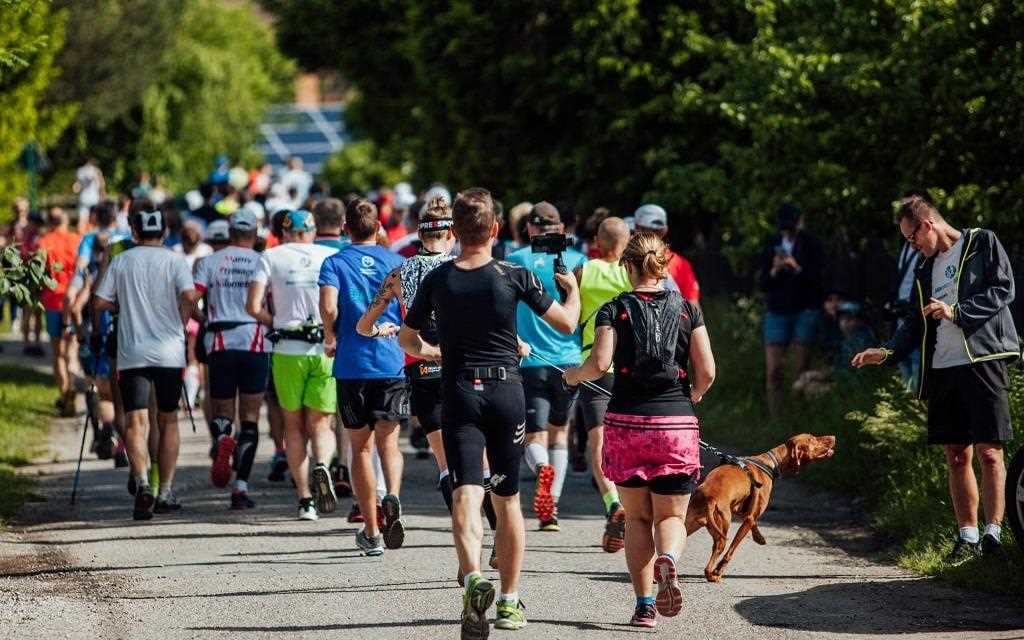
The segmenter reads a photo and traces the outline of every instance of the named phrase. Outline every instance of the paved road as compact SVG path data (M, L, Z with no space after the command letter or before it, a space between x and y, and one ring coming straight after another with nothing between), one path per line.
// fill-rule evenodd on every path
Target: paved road
M144 523L132 523L124 472L94 459L83 465L83 496L77 509L69 509L67 499L80 430L78 421L58 421L52 433L52 460L25 469L39 475L47 502L28 504L17 527L0 537L0 638L47 638L447 638L456 637L459 598L446 511L431 481L434 463L408 458L404 499L409 529L406 547L377 559L362 558L353 548L354 527L337 514L313 523L295 521L292 490L264 482L269 445L264 441L252 492L260 508L240 514L227 510L226 495L208 485L205 430L194 436L183 422L184 440L178 491L186 506L183 512ZM701 572L709 550L709 536L696 534L682 559L685 605L679 618L661 620L657 633L690 638L853 638L898 635L911 638L1023 638L1024 616L1020 603L945 587L878 561L874 542L844 501L783 481L761 525L769 546L742 545L723 584L705 584ZM625 638L648 632L626 627L633 602L622 554L610 555L599 550L599 501L585 475L570 476L562 508L564 529L556 534L531 531L521 593L528 607L529 626L517 635L523 638ZM496 639L512 632L493 631Z

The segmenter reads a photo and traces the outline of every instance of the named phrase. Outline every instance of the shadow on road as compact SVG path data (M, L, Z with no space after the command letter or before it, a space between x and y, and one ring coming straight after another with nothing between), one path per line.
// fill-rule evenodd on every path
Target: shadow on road
M803 591L746 598L734 606L735 610L753 625L804 631L846 634L883 634L948 633L974 631L1011 631L1024 628L1024 612L1014 619L993 620L992 609L984 597L965 598L965 593L937 586L932 580L922 578L892 582L874 581L859 581L817 586Z

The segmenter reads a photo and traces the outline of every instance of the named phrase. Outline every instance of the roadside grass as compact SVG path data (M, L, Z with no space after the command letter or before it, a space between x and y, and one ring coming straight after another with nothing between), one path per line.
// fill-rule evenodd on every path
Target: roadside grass
M15 474L15 467L26 464L34 457L44 452L51 418L55 415L54 403L57 393L49 376L25 368L8 365L0 365L0 525L4 524L26 502L38 498L33 492L34 484L33 479Z
M760 452L800 432L837 436L836 457L808 467L799 477L809 484L847 494L867 512L870 526L890 544L891 558L902 567L970 588L1017 595L1024 593L1024 555L1019 552L1008 526L1003 528L1003 542L1009 564L982 558L951 569L941 561L951 548L955 526L946 482L945 465L941 448L925 444L925 408L904 390L894 369L873 368L841 375L835 389L816 399L789 397L780 420L769 419L764 401L764 372L760 308L753 299L711 299L703 303L717 366L717 380L700 407L703 438L709 442L735 447L746 453ZM1020 431L1024 416L1024 377L1016 367L1011 367L1011 411L1017 428L1017 438L1006 447L1007 461L1024 441Z

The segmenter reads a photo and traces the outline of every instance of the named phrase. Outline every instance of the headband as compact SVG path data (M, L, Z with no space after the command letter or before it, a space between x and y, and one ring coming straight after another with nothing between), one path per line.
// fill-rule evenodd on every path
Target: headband
M419 222L418 226L418 230L422 231L439 230L449 229L453 226L453 222L452 218L443 218L441 219L431 220Z

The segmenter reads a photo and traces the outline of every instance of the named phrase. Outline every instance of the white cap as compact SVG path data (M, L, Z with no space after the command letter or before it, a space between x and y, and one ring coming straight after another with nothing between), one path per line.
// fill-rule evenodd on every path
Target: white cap
M634 215L636 228L645 229L653 229L660 230L667 227L667 213L661 206L654 204L644 204L636 210Z
M227 220L219 219L209 223L206 230L206 239L210 241L228 241L230 237L229 234L229 225Z
M433 187L427 191L424 197L424 202L429 203L434 197L442 197L448 205L452 205L451 193L444 187L439 185Z
M627 226L630 232L634 232L636 229L636 219L632 216L626 216L622 218Z

